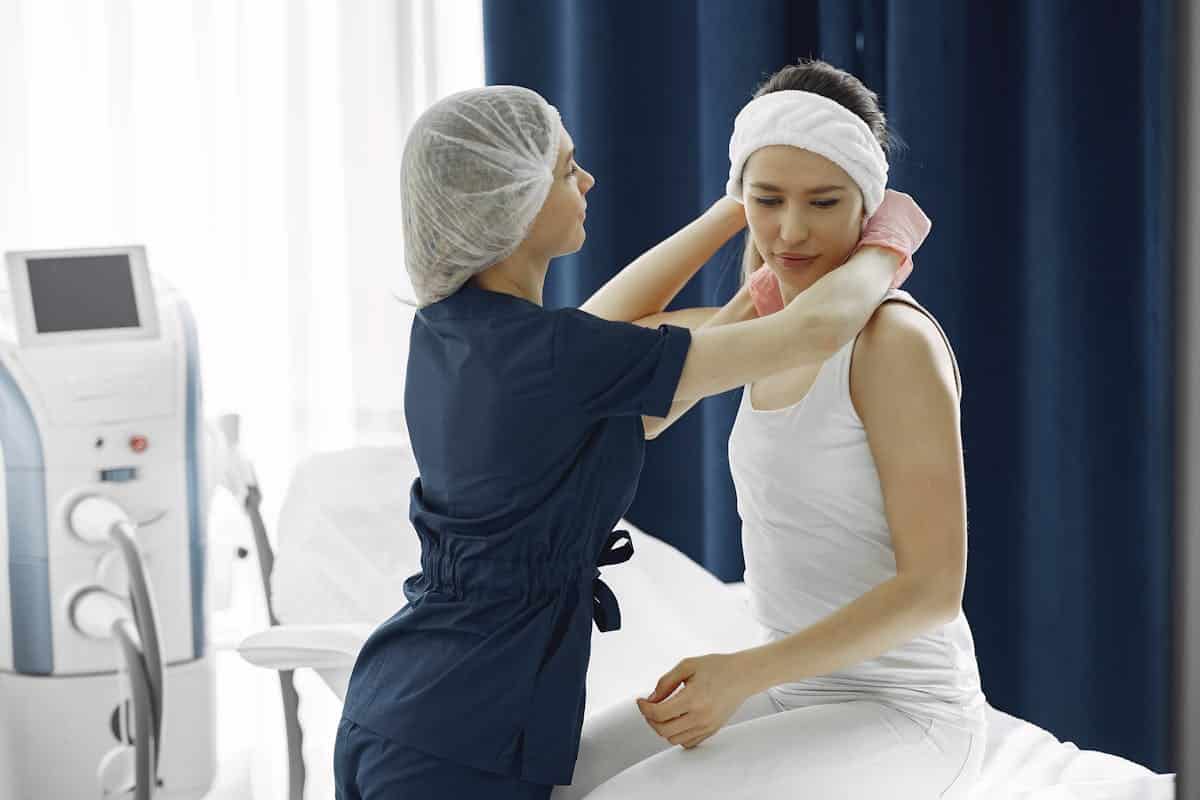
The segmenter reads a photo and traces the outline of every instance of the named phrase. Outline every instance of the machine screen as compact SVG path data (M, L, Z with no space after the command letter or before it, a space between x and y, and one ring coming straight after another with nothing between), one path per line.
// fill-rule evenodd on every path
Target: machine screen
M32 258L26 261L37 333L47 333L140 327L140 322L129 255L120 254L108 255L44 258Z

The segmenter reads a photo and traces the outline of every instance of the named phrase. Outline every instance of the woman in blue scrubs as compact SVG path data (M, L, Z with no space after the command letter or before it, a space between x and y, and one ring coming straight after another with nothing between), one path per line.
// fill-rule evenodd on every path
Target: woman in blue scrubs
M410 518L422 544L421 571L404 582L408 604L375 631L361 651L351 679L335 748L336 795L342 799L547 798L554 784L570 784L582 725L592 622L603 632L621 625L617 600L600 578L599 568L631 557L630 538L614 528L634 498L647 438L652 438L670 415L697 401L807 361L817 363L829 357L860 330L888 288L900 258L889 250L865 248L778 314L710 329L632 324L658 314L701 265L746 223L741 205L727 198L626 267L579 309L546 310L541 306L543 282L551 260L583 245L586 198L595 181L574 159L574 146L555 109L536 93L517 87L489 87L453 95L432 106L414 125L403 155L405 262L421 305L412 329L406 380L405 414L420 476L412 485ZM746 290L735 301L752 306Z

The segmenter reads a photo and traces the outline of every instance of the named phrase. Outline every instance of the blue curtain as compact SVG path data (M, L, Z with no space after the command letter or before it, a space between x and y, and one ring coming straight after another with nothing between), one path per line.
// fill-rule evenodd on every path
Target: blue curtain
M649 4L632 0L484 0L487 82L532 86L560 108L582 162L599 180L589 199L588 242L581 253L554 262L547 285L547 305L577 305L625 263L697 214L723 191L732 119L764 76L802 56L817 56L853 72L879 93L892 126L908 146L893 159L892 185L915 195L936 223L907 287L937 314L955 343L964 374L963 422L970 520L970 558L966 602L990 702L1080 745L1123 755L1162 772L1172 768L1168 747L1170 667L1172 213L1173 33L1171 0L1129 0L1099 13L1090 2L1023 0L1000 4L871 0L668 0ZM725 449L739 397L711 397L651 446L631 520L674 544L727 581L741 578L740 531ZM719 305L735 292L738 277L736 242L707 264L674 306Z

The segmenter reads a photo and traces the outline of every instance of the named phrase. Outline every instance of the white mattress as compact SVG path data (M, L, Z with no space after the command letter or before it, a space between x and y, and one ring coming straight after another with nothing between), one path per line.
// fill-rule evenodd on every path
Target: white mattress
M292 624L381 622L404 602L400 583L418 569L419 548L407 518L408 490L417 468L404 448L366 448L317 456L298 468L281 513L278 554L272 592L279 620ZM726 652L758 643L758 627L747 611L741 584L725 585L678 551L629 525L636 553L631 562L603 569L604 578L618 597L622 612L622 630L593 635L593 655L588 677L588 713L650 691L658 677L683 657L711 652ZM980 786L974 796L981 799L1032 798L1039 800L1156 800L1174 797L1174 780L1115 756L1080 749L1031 724L994 709L988 709L988 741Z

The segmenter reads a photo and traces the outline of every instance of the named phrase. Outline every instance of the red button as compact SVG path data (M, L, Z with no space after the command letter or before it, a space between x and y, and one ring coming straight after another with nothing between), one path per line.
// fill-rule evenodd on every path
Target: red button
M148 439L144 436L137 435L130 438L130 448L136 453L142 453L148 448Z

